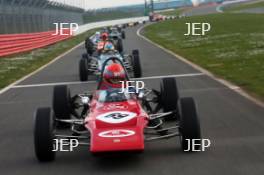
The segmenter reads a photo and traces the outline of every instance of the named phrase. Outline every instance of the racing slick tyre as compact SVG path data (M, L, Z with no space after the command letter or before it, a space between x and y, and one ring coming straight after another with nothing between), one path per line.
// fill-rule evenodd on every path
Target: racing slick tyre
M59 119L70 119L71 117L71 96L70 91L67 86L63 85L57 85L59 86L55 86L53 92L53 108L55 115L56 118ZM70 124L59 122L57 122L57 127L60 128L67 128L71 125Z
M126 38L125 31L122 31L122 39L125 39Z
M85 54L82 54L82 58L84 59L88 59L88 57L87 53L83 53Z
M88 79L88 58L86 59L87 58L82 58L79 63L79 75L80 81L87 81Z
M142 71L140 62L139 51L137 50L133 50L132 53L132 62L134 77L137 78L141 77L142 75Z
M121 27L117 27L118 31L118 32L122 32L122 28Z
M179 131L181 135L181 144L182 150L184 150L186 152L190 152L194 151L193 148L196 150L199 150L200 146L201 133L200 128L200 124L198 116L196 110L195 102L193 98L187 97L185 98L181 98L180 101L180 108L181 112L180 119L180 126Z
M89 55L92 55L94 51L93 48L94 47L92 42L88 37L85 41L85 46L86 50Z
M122 39L118 39L116 45L116 47L119 53L122 53L123 51L123 44Z
M176 112L176 115L170 115L165 119L177 119L179 115L178 105L179 95L179 94L176 81L174 78L163 78L160 86L161 90L161 104L163 108L163 112L167 112L174 111Z
M35 118L34 135L34 141L35 153L38 160L43 162L46 161L51 161L55 159L55 152L51 150L53 150L53 140L54 136L53 131L54 119L51 108L38 108L35 114Z
M82 53L82 58L87 60L88 66L91 60L90 56L86 53L84 53L83 55Z

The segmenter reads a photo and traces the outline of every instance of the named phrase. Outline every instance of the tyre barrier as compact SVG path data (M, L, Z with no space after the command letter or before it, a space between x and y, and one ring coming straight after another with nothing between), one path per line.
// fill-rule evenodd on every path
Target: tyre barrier
M34 49L35 49L47 46L69 38L73 36L71 35L70 34L70 29L64 29L62 33L66 35L54 35L55 33L55 29L54 31L40 32L36 33L16 34L8 34L0 35L0 57L7 56L14 54L30 51Z

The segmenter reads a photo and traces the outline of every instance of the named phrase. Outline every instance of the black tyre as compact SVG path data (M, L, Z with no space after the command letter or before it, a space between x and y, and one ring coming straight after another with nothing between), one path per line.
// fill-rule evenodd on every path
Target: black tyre
M87 81L88 79L88 59L82 58L79 63L79 75L80 81Z
M49 108L38 108L35 114L34 139L35 152L36 156L39 161L51 161L55 159L55 153L53 150L53 140L54 136L53 131L54 120L52 112L53 111Z
M118 39L116 45L116 49L117 47L118 52L122 53L123 51L123 44L122 39Z
M136 49L132 51L132 55L139 55L139 50Z
M84 59L88 59L88 55L85 53L83 54L82 55L83 60Z
M85 41L85 46L86 50L89 55L92 55L94 51L94 46L92 42L88 37Z
M59 119L70 119L71 117L71 96L70 91L66 85L57 85L59 86L55 86L53 92L53 108L55 115L56 118ZM66 124L63 123L58 123L58 125L63 126ZM66 123L67 127L68 125Z
M126 38L125 31L122 31L122 39L125 39Z
M132 64L134 73L134 77L137 78L141 77L142 75L141 63L140 62L139 51L137 50L133 50L132 53Z
M88 64L88 66L91 60L90 56L86 53L85 53L83 54L82 55L82 59L86 59Z
M175 78L163 78L160 86L161 88L161 103L163 108L163 112L167 112L174 111L176 112L176 115L170 116L169 115L167 119L168 119L172 118L170 119L177 118L179 112L178 107L179 94L176 81Z
M197 150L200 148L201 137L200 124L196 109L195 102L193 98L188 98L190 97L186 98L181 98L180 101L181 116L180 117L180 128L179 130L181 134L181 142L182 150L188 150L190 151L187 152L190 152L194 150L190 150L189 149L189 148ZM199 140L194 140L194 139L198 139ZM189 142L190 144L187 143ZM192 144L194 143L195 145Z

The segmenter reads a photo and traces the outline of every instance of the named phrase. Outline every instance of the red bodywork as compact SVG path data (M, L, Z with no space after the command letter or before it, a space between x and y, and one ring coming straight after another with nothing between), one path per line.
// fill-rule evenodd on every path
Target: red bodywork
M93 152L119 151L140 150L144 150L144 129L148 122L148 116L141 106L136 97L125 101L119 102L99 102L97 92L96 92L91 101L90 107L90 111L89 115L85 118L85 126L90 132L91 139L90 140L90 151Z
M162 15L154 13L151 13L150 16L153 22L154 21L160 21L165 19L166 18Z

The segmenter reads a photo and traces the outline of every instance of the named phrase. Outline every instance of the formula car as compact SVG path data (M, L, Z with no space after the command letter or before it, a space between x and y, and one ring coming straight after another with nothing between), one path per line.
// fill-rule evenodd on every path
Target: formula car
M126 38L125 31L124 32L121 28L117 27L111 27L109 31L109 38L114 40L121 39L125 39Z
M34 140L36 158L40 161L51 161L55 159L55 151L53 151L54 143L54 139L64 141L61 139L77 139L79 146L87 146L92 154L123 151L143 151L145 142L150 141L172 138L179 135L182 149L186 150L189 146L200 147L195 141L199 142L201 136L199 123L194 100L188 97L180 98L177 89L176 80L173 78L162 78L160 92L159 90L145 88L138 91L127 86L121 88L120 84L111 84L111 86L105 86L110 80L122 80L129 83L129 78L121 61L113 57L109 59L105 62L101 77L96 90L92 93L84 93L71 96L70 91L65 85L54 86L52 109L51 107L38 108L35 113ZM109 77L108 70L114 70L114 74Z
M96 32L95 34L90 37L86 38L85 43L85 45L86 51L88 55L92 55L97 49L99 43L107 41L112 42L117 50L121 53L123 52L123 44L121 36L125 38L125 34L124 32L118 33L120 32L115 32L115 30L113 30L113 32L111 32L112 30L109 28L103 28L100 32ZM118 30L116 27L115 29Z
M119 51L115 50L113 44L110 42L105 42L107 43L103 43L103 48L98 48L96 52L93 55L83 54L81 59L79 63L79 77L80 81L87 81L90 76L91 75L95 75L99 76L101 74L102 66L107 59L111 57L115 57L119 59L124 65L126 69L133 77L138 78L142 76L141 64L140 63L139 51L137 50L133 50L131 54L120 53ZM108 48L108 44L110 48L105 49L107 46ZM97 46L100 47L100 45Z

